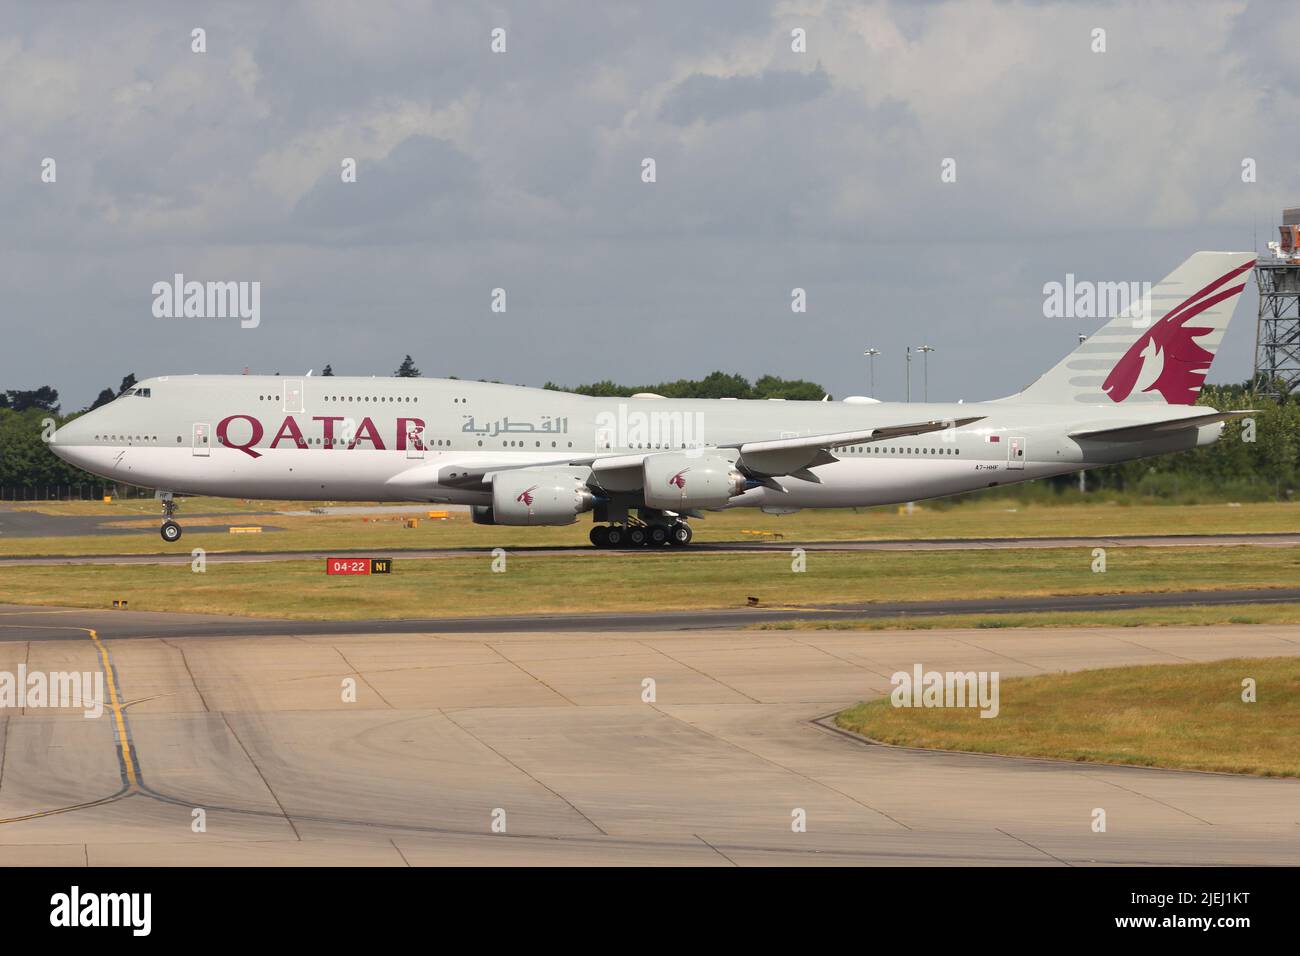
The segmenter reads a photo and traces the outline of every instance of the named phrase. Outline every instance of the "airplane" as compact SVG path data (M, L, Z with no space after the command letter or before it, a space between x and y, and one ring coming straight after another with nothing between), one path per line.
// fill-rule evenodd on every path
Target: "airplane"
M412 378L209 375L160 376L142 381L117 399L58 428L49 445L60 458L106 479L156 489L164 510L160 533L168 544L180 540L176 495L308 500L424 502L467 504L476 524L517 526L568 525L590 512L592 544L601 548L688 545L694 536L689 520L720 509L755 506L771 513L916 501L1047 477L1213 444L1228 420L1252 413L1193 406L1256 259L1253 252L1197 252L1152 289L1148 306L1125 309L1029 386L1005 398L975 403L894 403L859 397L837 401L676 400L645 393L626 398L604 398L494 383Z

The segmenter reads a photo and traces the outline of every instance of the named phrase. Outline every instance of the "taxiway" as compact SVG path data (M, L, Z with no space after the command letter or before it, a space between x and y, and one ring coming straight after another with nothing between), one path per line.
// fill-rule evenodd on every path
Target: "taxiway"
M1112 665L1300 654L1300 626L1271 626L849 632L805 631L573 631L558 623L551 633L391 633L352 623L350 631L233 637L211 621L212 636L149 637L152 616L131 614L6 608L0 614L0 669L105 670L120 695L120 719L35 709L6 713L0 789L0 863L13 864L679 864L1291 864L1300 861L1300 781L903 750L873 745L828 728L822 718L855 701L885 693L890 673L919 662L936 669L996 669L1006 676ZM1107 810L1107 833L1091 830L1094 808ZM797 812L807 815L807 832L791 829Z

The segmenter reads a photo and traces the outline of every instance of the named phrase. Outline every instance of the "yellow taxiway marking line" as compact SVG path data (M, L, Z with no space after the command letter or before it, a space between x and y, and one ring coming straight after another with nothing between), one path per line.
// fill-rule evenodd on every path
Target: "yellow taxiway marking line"
M115 670L109 657L108 650L94 629L68 626L0 624L0 628L13 628L77 630L86 632L97 649L104 671L114 718L118 746L127 781L121 792L105 797L69 806L49 809L0 820L0 824L27 821L113 802L133 792L139 792L139 782L132 757L131 743L123 714L123 707L118 694Z
M88 631L88 629L82 627L66 625L38 625L16 624L6 624L0 623L0 628L23 629L73 630Z
M88 608L67 608L69 609L46 610L31 610L7 612L0 612L0 616L17 616L35 614L46 615L69 614L85 612Z
M133 790L139 786L132 757L131 743L125 723L121 701L118 695L116 675L106 647L94 629L85 629L99 652L105 676L118 737L119 749L121 750L129 787Z
M65 807L39 811L10 818L0 819L0 824L5 824L38 819L81 809L85 809L113 802L121 798L125 794L121 792L110 796L83 803Z
M0 624L0 628L13 628L77 630L85 632L97 649L109 694L109 706L112 711L118 745L129 790L133 791L138 789L139 784L132 755L131 739L127 730L122 703L118 693L117 676L106 646L99 637L95 629L82 627L47 625L22 625Z

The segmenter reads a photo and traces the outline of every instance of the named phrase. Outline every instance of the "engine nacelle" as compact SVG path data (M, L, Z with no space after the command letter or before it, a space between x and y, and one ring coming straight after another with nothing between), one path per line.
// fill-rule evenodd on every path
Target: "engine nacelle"
M593 495L587 486L585 469L551 470L506 471L495 474L492 479L492 503L489 509L492 523L500 525L566 525L574 522L578 515L593 508Z
M745 490L746 480L730 461L717 455L688 456L684 454L673 453L648 456L643 463L643 496L647 506L661 510L680 511L696 508L720 508L725 506L731 499Z

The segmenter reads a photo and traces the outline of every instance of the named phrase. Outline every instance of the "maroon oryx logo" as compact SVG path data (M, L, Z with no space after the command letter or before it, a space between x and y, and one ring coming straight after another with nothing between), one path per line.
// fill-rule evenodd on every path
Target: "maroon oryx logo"
M1201 289L1168 312L1135 342L1113 368L1103 382L1102 389L1113 402L1123 402L1142 383L1141 392L1158 391L1168 404L1191 405L1196 400L1215 354L1200 345L1197 339L1213 331L1213 327L1188 323L1201 313L1243 292L1244 282L1228 285L1254 266L1256 260L1250 260Z
M534 485L524 490L517 496L516 501L524 504L527 506L531 506L534 499L532 493L538 486Z
M684 475L691 470L689 468L679 471L668 479L668 485L684 490L686 482Z

